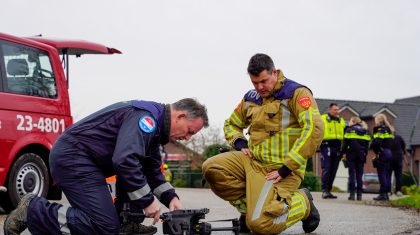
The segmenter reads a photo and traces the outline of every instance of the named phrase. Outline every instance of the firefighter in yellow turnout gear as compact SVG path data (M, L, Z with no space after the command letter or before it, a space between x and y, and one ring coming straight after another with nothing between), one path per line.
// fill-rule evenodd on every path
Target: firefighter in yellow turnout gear
M242 214L241 218L246 218L246 225L255 234L277 234L299 221L303 221L303 228L305 232L311 232L315 230L320 220L319 214L312 201L312 197L307 189L299 190L300 185L304 177L307 159L314 154L322 141L323 133L323 123L313 96L308 88L284 77L282 71L274 69L274 64L270 57L264 54L256 54L251 58L248 68L248 72L255 89L248 92L226 122L224 126L225 137L228 141L237 151L223 153L213 157L204 162L203 167L204 176L214 193L225 200L229 201ZM249 141L245 138L243 131L248 127ZM245 224L241 224L241 230L245 232Z

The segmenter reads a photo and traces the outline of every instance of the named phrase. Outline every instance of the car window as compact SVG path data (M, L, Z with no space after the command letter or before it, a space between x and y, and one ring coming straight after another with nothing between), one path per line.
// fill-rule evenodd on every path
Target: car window
M378 176L376 175L366 175L364 176L365 180L369 181L378 180Z
M17 44L1 41L1 48L3 52L3 57L4 67L6 70L6 84L3 90L6 92L25 95L35 96L49 98L57 98L57 92L55 78L54 74L48 54L46 52L33 48Z

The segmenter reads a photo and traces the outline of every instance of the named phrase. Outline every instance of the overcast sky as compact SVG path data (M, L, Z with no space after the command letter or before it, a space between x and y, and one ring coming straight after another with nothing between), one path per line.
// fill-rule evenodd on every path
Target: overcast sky
M140 99L169 103L185 97L194 97L208 106L211 125L221 126L247 91L252 88L246 69L250 56L260 52L269 54L273 59L277 68L282 69L286 77L308 86L317 98L340 99L364 101L392 102L396 99L420 95L420 0L354 0L350 1L330 0L290 0L286 1L246 0L231 1L227 0L158 0L150 1L130 0L118 1L96 0L74 0L70 1L46 0L29 1L11 0L2 0L0 10L0 32L19 36L29 36L42 34L46 37L53 37L88 40L121 50L124 54L111 56L87 55L70 61L70 93L74 118L78 120L104 106L121 100Z

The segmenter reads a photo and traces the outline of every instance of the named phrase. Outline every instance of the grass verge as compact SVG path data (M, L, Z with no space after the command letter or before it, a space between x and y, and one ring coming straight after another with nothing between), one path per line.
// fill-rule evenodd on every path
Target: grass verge
M395 206L408 207L419 209L420 209L420 194L415 194L406 197L390 201L391 205Z

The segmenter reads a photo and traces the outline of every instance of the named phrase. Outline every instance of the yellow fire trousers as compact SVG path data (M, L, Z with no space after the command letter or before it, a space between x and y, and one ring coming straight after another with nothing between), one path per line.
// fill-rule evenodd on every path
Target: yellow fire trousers
M238 209L240 213L246 214L246 221L247 225L254 234L277 234L299 221L306 218L309 214L310 210L310 205L305 193L299 191L298 187L300 186L302 179L296 175L290 175L277 183L265 180L265 175L274 169L262 165L257 161L249 158L239 151L223 153L208 159L203 163L203 173L206 180L215 194L221 198L229 202Z

